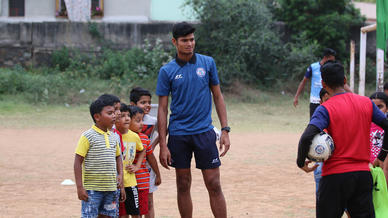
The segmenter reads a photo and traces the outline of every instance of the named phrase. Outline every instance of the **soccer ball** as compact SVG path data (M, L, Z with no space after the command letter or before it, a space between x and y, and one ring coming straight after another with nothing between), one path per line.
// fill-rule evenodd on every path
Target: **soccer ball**
M331 155L334 150L334 144L333 140L330 135L325 132L318 133L320 134L315 135L310 146L310 148L308 154L308 159L309 159L316 162L322 162L327 160Z

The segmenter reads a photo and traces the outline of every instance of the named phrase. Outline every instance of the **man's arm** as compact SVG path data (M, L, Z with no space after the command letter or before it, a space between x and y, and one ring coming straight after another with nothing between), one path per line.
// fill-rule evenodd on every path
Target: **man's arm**
M82 164L84 160L84 157L80 156L79 154L75 154L74 166L75 182L76 180L77 193L79 200L87 201L88 197L88 195L86 191L83 186L82 179Z
M167 124L168 104L168 96L159 96L159 100L158 115L157 119L158 119L158 125L159 136L160 152L159 156L161 165L167 169L169 169L169 165L171 164L171 155L166 143L167 129Z
M312 166L314 167L309 167L308 164L312 161L306 161L306 159L310 146L315 135L321 132L321 130L317 127L313 125L309 124L302 135L299 142L298 149L297 163L298 167L305 171L306 172L310 172L314 170L318 167L318 165Z
M294 98L293 105L296 107L298 104L298 98L301 93L304 89L305 85L309 79L306 77L304 77L302 81L301 81L299 85L296 93Z
M228 126L227 117L226 107L223 96L221 92L220 87L219 85L211 85L211 90L213 95L213 99L215 104L218 117L220 121L221 127L222 128ZM220 156L224 156L226 154L230 147L230 143L229 134L227 131L222 131L220 139L220 151L222 152Z

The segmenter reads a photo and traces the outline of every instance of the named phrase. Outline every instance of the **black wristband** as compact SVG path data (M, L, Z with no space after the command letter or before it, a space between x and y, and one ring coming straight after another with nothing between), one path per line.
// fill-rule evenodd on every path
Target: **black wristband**
M222 128L221 127L221 131L225 131L229 133L231 129L229 126L227 126Z

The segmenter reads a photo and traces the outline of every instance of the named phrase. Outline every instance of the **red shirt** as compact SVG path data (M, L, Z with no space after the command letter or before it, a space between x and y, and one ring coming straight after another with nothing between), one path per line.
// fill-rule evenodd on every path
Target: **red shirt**
M322 104L328 112L330 121L329 120L328 133L333 137L335 149L331 157L324 163L322 171L322 176L341 173L357 171L369 171L370 149L369 139L373 110L373 106L371 101L369 98L351 93L346 93L331 97L329 100Z
M142 162L141 166L139 170L135 172L137 182L137 186L139 190L149 189L150 175L148 170L146 166L146 157L145 157ZM153 153L152 146L150 145L150 141L147 135L143 134L144 133L139 133L139 136L142 142L143 146L146 150L146 156L147 156ZM134 162L135 165L137 163L138 155L137 153Z

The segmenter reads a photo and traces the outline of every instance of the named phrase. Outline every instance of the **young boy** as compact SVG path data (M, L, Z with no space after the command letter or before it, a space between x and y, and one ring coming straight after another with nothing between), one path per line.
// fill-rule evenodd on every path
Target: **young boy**
M100 214L100 217L113 217L117 216L117 205L119 200L124 201L126 197L124 192L119 193L117 186L122 187L121 183L117 184L117 181L122 181L122 179L116 180L123 177L122 163L119 140L117 136L113 134L109 131L115 122L116 116L112 99L107 98L105 99L98 99L90 105L90 113L95 124L92 128L84 132L79 139L75 153L74 170L78 197L82 202L82 217L96 217Z
M122 136L122 152L123 164L124 168L130 165L129 170L124 170L123 176L125 181L123 181L126 195L126 199L125 202L120 203L119 214L121 218L128 218L130 214L134 218L138 218L140 214L139 208L137 183L136 181L135 172L139 169L141 164L140 162L135 165L132 165L136 154L138 154L138 159L143 160L145 156L145 151L138 135L130 130L129 131L130 119L129 108L126 104L122 103L120 109L121 115L116 121L116 128Z
M151 166L158 165L154 156L152 148L150 144L150 141L146 135L141 132L143 125L143 119L144 113L142 109L136 106L131 106L131 120L130 129L133 131L138 133L143 144L146 150L146 157ZM146 167L146 162L147 161L143 160L141 167L136 173L136 177L138 185L139 193L140 215L144 215L148 214L148 200L149 186L150 178L148 169ZM139 160L136 158L134 163L137 163Z
M298 167L307 172L310 168L306 159L308 151L314 136L325 129L329 132L334 141L335 149L330 157L324 164L322 168L322 177L319 183L319 189L317 207L316 212L317 218L322 218L341 217L346 207L351 217L375 217L374 208L372 198L372 177L369 168L370 149L369 140L370 125L372 121L386 130L388 129L388 121L383 114L369 98L351 93L346 93L344 87L346 83L343 66L335 62L329 62L321 67L322 77L322 85L330 95L330 99L317 108L310 121L299 142L297 163ZM384 148L388 148L388 141L384 139Z
M143 124L142 133L147 135L151 141L151 145L153 151L158 143L158 137L156 125L157 121L156 117L149 115L151 108L151 99L152 97L149 91L139 87L138 87L131 90L130 94L130 98L131 104L137 106L143 110L144 112ZM150 185L148 197L148 203L149 211L145 218L154 218L155 216L153 198L153 192L157 190L157 186L161 184L161 178L158 166L157 164L150 165L147 160L146 166L150 174Z

